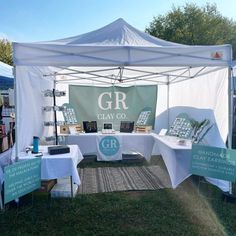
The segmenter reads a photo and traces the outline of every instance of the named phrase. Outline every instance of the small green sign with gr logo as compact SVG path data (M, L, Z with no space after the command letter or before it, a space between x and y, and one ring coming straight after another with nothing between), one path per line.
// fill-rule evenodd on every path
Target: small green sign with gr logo
M193 144L192 147L191 173L197 175L219 179L235 182L236 178L236 150L220 148Z
M41 184L41 158L33 158L31 159L17 162L4 168L4 176L5 180L4 187L4 204L29 193L35 190L36 189L40 188Z

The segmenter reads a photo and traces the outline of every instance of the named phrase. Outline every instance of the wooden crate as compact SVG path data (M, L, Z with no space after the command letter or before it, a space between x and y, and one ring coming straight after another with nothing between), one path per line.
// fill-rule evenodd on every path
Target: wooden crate
M151 132L152 128L152 126L136 126L135 128L135 132L140 133L147 133Z
M51 191L51 190L57 182L57 179L53 179L49 180L45 180L41 181L41 188L38 190L41 192L47 192L47 193Z
M78 133L82 132L82 126L79 124L75 125L69 125L69 127L74 127L77 133L78 131Z

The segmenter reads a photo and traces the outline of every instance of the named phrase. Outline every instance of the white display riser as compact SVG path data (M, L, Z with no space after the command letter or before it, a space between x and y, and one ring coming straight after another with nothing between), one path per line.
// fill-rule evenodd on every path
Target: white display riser
M55 185L54 186L51 191L51 197L54 198L64 198L71 197L71 188L70 177L64 177L66 178L57 179L57 184ZM74 184L73 185L73 197L75 197L77 193L78 187L78 185Z

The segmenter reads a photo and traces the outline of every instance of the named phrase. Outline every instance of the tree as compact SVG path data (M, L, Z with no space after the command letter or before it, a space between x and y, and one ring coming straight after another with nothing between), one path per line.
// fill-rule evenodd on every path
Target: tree
M170 11L165 15L161 15L154 17L152 22L150 23L149 27L146 28L146 32L156 37L166 40L183 44L192 45L209 45L230 44L233 46L234 54L234 58L236 58L236 22L228 18L221 15L217 8L215 4L209 4L207 3L204 7L200 7L195 4L191 3L191 4L186 3L183 7L177 7L173 6L171 11Z
M7 64L12 65L13 65L12 52L12 46L11 42L6 39L0 39L0 61L1 61Z

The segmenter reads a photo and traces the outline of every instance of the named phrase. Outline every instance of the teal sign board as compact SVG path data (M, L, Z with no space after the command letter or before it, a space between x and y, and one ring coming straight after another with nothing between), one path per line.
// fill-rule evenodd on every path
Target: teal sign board
M234 182L236 179L236 150L220 148L213 147L194 144L193 143L192 148L191 174L194 174L202 176L215 178Z
M119 142L117 138L112 136L107 136L103 138L102 139L99 144L99 149L103 155L104 154L106 156L113 156L118 153L120 146Z
M11 201L22 196L35 190L36 189L40 188L41 184L41 158L34 158L30 160L28 160L20 161L8 166L4 168L4 175L5 179L4 188L4 203L10 202Z
M84 86L71 85L69 88L69 101L70 105L74 108L76 116L78 123L82 124L83 121L97 121L98 130L102 130L104 123L112 123L115 130L119 130L121 121L132 121L137 122L140 114L147 107L151 110L148 114L148 122L146 125L153 125L154 127L157 96L157 86L140 86L120 87L116 86L104 87L88 86Z

